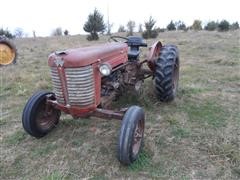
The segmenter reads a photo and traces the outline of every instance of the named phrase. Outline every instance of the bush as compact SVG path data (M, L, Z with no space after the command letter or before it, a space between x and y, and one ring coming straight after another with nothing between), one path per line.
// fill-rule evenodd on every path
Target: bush
M209 21L211 22L208 22L206 26L204 28L205 30L212 31L217 30L218 26L218 23L214 21Z
M126 30L124 26L122 25L120 25L118 29L118 32L126 32Z
M145 29L146 29L142 34L143 38L147 39L150 38L156 38L158 36L158 32L157 29L154 28L156 21L150 16L149 20L146 22L145 23Z
M91 34L87 36L87 40L91 41L92 40L97 40L99 39L98 34L98 32L104 32L106 28L106 27L103 20L103 16L96 8L92 14L89 14L88 19L85 23L83 29L87 32Z
M64 32L64 34L65 36L69 35L69 31L66 29Z
M175 23L175 25L178 31L179 30L184 30L185 31L187 29L185 23L183 21L179 21Z
M4 30L2 27L0 30L0 36L4 36L10 39L13 39L14 37L14 36L8 29Z
M202 30L202 21L198 20L194 20L193 25L192 23L191 29L195 30L196 31Z
M235 30L239 29L239 25L238 22L234 22L236 23L232 23L230 27L231 30Z
M176 27L172 20L171 21L167 26L167 30L169 31L173 31L176 30Z
M228 31L230 27L230 26L229 22L227 20L223 20L219 23L218 28L218 30L221 31Z
M53 30L51 35L54 36L62 36L62 28L61 27L57 27L57 28Z

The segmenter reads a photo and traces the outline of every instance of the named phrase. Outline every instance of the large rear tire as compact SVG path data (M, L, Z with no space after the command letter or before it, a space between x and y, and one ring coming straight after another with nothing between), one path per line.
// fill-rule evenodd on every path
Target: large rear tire
M132 163L137 159L143 145L144 130L145 122L145 118L143 109L137 106L131 106L127 111L124 116L122 122L122 124L119 137L118 152L118 159L122 164L127 165L131 164Z
M155 67L156 71L155 72L154 85L155 83L155 90L156 94L160 101L166 102L171 101L175 98L177 92L179 77L179 55L177 47L173 45L166 45L161 48L161 49L159 58L156 60Z
M51 96L55 95L51 92L45 91L40 91L33 94L33 96L27 102L23 111L22 117L22 121L23 127L27 133L34 137L39 138L44 136L48 133L58 124L61 113L61 111L51 106L46 103L47 97L47 96Z

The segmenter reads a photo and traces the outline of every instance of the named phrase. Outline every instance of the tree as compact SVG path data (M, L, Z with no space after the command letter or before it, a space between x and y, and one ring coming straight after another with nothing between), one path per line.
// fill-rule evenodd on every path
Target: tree
M227 20L223 20L219 23L218 28L218 30L221 31L228 31L230 27L230 26L229 22Z
M142 25L143 24L139 24L138 32L141 33L143 32Z
M194 20L193 25L192 23L191 29L195 30L196 31L202 30L202 21L200 20Z
M127 27L128 36L132 36L133 34L133 33L135 26L135 21L130 20L129 22L128 20Z
M212 31L216 30L218 27L218 23L214 21L209 21L211 22L208 22L206 26L204 28L205 30Z
M122 25L120 25L118 29L118 32L126 32L126 30L124 26Z
M154 28L156 22L152 17L151 15L149 19L147 22L145 22L144 26L145 24L145 29L146 29L142 34L142 35L145 39L152 38L156 38L158 35L158 30L157 32L156 28Z
M167 30L170 31L176 30L176 27L172 20L171 21L167 26Z
M0 30L0 36L4 36L10 39L13 39L15 37L8 29L4 30L2 27Z
M104 32L106 28L105 24L104 23L103 16L96 8L92 14L89 14L88 19L85 23L83 29L87 32L91 34L87 36L88 41L89 40L97 40L99 39L98 34L98 32Z
M69 31L67 29L64 31L64 35L67 36L69 35Z
M54 36L62 36L63 32L62 34L62 28L61 27L57 27L57 28L53 30L51 35Z
M238 22L234 22L236 23L232 23L230 26L231 31L232 30L236 30L239 29L239 23Z
M17 28L14 30L14 34L16 38L22 38L24 35L23 29L21 28Z
M183 21L179 21L175 23L176 29L179 30L184 30L185 31L187 29L185 23Z

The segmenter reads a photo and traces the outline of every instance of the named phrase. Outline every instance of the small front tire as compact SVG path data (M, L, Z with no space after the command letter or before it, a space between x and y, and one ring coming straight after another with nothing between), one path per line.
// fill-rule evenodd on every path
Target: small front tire
M37 137L35 138L40 138L44 136L48 133L58 124L61 113L61 111L57 109L56 109L46 102L48 96L50 96L54 97L54 95L52 92L44 91L38 91L28 100L23 111L22 118L22 124L25 131L32 136Z
M127 111L124 116L122 122L122 124L119 137L118 152L118 160L123 164L128 165L132 163L137 159L143 145L144 130L145 122L145 118L143 109L137 106L131 106Z

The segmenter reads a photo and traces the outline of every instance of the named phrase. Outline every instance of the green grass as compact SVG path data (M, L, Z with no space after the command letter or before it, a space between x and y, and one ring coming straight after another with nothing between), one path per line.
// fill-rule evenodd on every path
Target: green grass
M6 137L4 142L8 145L17 145L21 143L22 141L26 139L27 135L23 130L18 130L20 131L17 131L10 135Z

